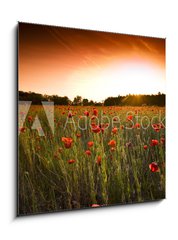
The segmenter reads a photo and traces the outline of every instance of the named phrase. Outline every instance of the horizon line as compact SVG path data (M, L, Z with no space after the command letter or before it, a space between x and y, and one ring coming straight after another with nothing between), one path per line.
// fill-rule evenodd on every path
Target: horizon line
M167 94L163 92L159 92L159 91L156 93L148 94L144 94L142 93L138 94L130 93L123 95L118 94L117 96L108 96L104 99L100 100L96 100L90 99L83 97L82 96L78 94L73 98L73 100L72 100L67 96L66 95L62 96L61 96L57 94L50 94L37 92L29 91L18 90L18 92L31 93L39 94L45 96L43 95L47 95L49 97L53 96L62 97L66 97L71 101L75 100L74 99L75 97L79 96L83 99L87 99L88 101L99 102L105 101L106 99L111 98L122 97L126 97L130 95L133 96L145 96L160 95L158 94L162 95L166 95Z

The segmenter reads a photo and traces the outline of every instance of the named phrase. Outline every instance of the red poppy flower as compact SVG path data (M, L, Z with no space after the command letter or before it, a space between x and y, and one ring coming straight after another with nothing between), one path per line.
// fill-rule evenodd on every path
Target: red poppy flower
M72 144L73 141L72 138L62 137L62 142L64 142L65 148L70 148Z
M112 133L115 134L118 132L118 128L116 127L115 126L112 130Z
M145 144L143 148L146 150L148 148L147 144L146 146Z
M67 161L69 162L67 163L71 164L76 162L76 160L72 159L71 159Z
M71 112L68 113L68 118L72 118L72 116L73 116Z
M152 124L152 128L157 132L159 132L161 127L161 125L159 124Z
M160 125L158 124L153 124L152 126L155 131L158 132L160 131Z
M103 135L105 128L103 127L101 128L100 128Z
M160 140L161 144L163 144L164 146L165 142L165 138L163 136Z
M90 150L86 150L85 152L89 157L91 155L91 151Z
M110 147L115 147L116 145L116 141L114 140L110 140L108 144Z
M19 129L21 133L24 133L26 130L26 128L24 127L22 127Z
M132 115L128 115L127 118L128 121L130 121L134 118L133 117Z
M122 131L124 129L124 125L121 125L120 128Z
M151 146L155 146L159 144L158 140L154 139L152 139L151 142Z
M149 164L149 167L152 172L159 172L159 168L157 163L156 162L151 162L153 163Z
M155 128L154 130L157 132L161 131L160 130L160 128Z
M152 128L154 128L154 129L158 127L158 125L156 124L152 124Z
M99 125L100 128L102 133L104 133L105 129L107 129L109 125L108 123L103 123Z
M92 125L92 129L91 127L92 132L96 133L100 133L101 129L98 125Z
M118 119L119 118L115 117L114 116L113 121L118 121Z
M33 119L32 116L28 116L28 122L32 122Z
M84 114L85 115L88 117L89 116L89 112L87 111L85 111Z
M97 159L96 163L100 166L101 164L101 156L98 156Z
M88 143L88 147L92 147L94 144L94 142L90 141Z
M91 207L95 208L96 207L100 207L100 205L98 204L92 204Z
M140 124L138 123L136 123L134 127L139 129L140 128Z
M79 138L82 136L80 135L82 134L78 133L75 135Z
M93 110L93 115L97 116L98 115L98 111L95 107Z

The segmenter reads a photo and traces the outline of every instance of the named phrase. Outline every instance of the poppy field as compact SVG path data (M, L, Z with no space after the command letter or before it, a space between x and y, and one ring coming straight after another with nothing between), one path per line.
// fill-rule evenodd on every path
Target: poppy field
M120 204L133 203L157 200L165 198L165 107L140 106L138 107L116 106L54 106L54 129L52 130L42 105L32 105L29 110L24 120L23 125L19 125L19 133L18 154L19 158L18 167L18 214L23 215L39 213L106 206ZM34 127L34 122L37 117L40 124L40 128ZM25 113L19 112L19 120Z

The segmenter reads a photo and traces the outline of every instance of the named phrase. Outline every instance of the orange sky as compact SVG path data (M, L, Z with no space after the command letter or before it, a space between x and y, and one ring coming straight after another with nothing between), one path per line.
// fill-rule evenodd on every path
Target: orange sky
M160 92L165 92L165 39L135 36L130 35L110 33L75 29L39 25L31 24L19 23L19 90L26 91L31 91L48 95L56 94L60 96L67 96L72 100L77 95L93 100L100 101L110 96L125 95L129 93L138 94L150 94Z

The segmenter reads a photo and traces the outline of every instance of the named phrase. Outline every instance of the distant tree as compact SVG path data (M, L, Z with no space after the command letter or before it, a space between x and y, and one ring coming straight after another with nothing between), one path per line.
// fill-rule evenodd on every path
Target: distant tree
M106 106L112 106L116 105L125 106L142 106L143 104L146 105L151 106L155 105L160 106L165 106L165 94L158 93L157 95L133 95L129 94L125 96L111 97L107 97L109 98L105 99L104 104Z
M32 92L27 92L19 91L19 100L24 101L32 101L32 104L41 104L41 101L47 101L47 99L41 94L36 93Z
M76 96L73 101L73 105L78 105L76 106L81 105L82 101L82 97L80 96Z
M83 106L88 106L89 104L89 100L87 99L83 99Z
M50 98L51 101L53 101L55 105L67 105L71 102L70 101L67 96L61 97L60 97L57 95L52 95Z
M89 106L93 106L94 105L94 101L92 100L89 101Z
M22 101L32 101L32 104L37 105L41 104L42 101L53 101L55 105L67 105L71 102L70 101L67 96L63 97L60 97L56 95L54 95L50 96L45 94L45 95L40 94L32 92L27 92L19 91L19 100Z
M94 106L102 106L102 103L100 102L96 102L95 101Z
M165 103L166 95L160 92L157 93L159 94L151 95L133 95L129 94L125 96L111 97L106 98L103 102L94 102L93 100L83 99L83 101L81 96L76 96L73 101L73 102L66 96L62 97L57 95L44 95L37 93L31 92L27 92L19 91L19 100L22 101L32 101L32 104L36 104L37 105L41 104L42 101L53 101L55 105L67 105L72 104L78 106L76 105L93 106L103 106L101 105L108 106L141 106L145 105L150 106L156 105L154 106L165 106Z

